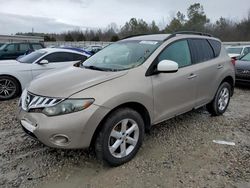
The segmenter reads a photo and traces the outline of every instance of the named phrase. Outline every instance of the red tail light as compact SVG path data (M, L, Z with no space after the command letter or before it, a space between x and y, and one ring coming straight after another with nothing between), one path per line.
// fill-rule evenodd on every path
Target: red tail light
M231 63L235 66L236 62L236 57L232 57L231 59Z

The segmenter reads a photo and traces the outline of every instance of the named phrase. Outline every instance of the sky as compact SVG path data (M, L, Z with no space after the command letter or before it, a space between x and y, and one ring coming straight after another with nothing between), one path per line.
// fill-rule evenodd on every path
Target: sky
M90 28L95 29L99 28L104 29L111 23L116 23L119 29L122 26L133 17L142 19L149 23L154 19L161 28L165 27L178 11L180 11L186 15L187 8L192 4L197 2L202 4L206 14L210 19L212 21L216 21L218 18L223 17L229 18L235 20L240 20L245 17L247 17L250 9L250 4L249 0L202 0L198 1L192 0L0 0L0 34L14 34L18 32L31 32L33 27L34 32L57 33L69 30L82 29Z

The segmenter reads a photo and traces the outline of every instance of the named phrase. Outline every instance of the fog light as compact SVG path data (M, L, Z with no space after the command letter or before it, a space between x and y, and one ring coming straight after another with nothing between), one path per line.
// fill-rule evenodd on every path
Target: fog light
M60 146L63 145L67 145L69 142L69 138L65 135L60 135L62 134L58 135L59 134L52 136L51 141L55 144Z

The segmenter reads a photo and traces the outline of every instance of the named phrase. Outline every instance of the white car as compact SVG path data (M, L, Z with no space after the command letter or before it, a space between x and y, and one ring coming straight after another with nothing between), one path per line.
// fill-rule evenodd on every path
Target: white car
M90 55L86 53L73 50L56 48L47 48L32 52L32 53L17 59L18 60L6 60L0 61L0 100L7 100L15 97L19 95L24 88L37 76L47 71L52 69L65 67L70 66L80 61L86 60Z
M250 46L230 46L226 48L227 51L229 56L232 58L239 58L249 53L250 53Z

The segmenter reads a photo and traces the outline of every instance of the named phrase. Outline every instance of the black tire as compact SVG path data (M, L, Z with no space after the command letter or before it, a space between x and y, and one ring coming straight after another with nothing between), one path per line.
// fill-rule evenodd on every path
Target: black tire
M135 156L142 144L144 135L144 122L140 114L134 110L129 108L122 108L117 110L110 114L104 123L103 122L102 128L97 137L95 144L95 152L98 160L104 161L106 163L111 166L118 166L123 164L129 161ZM120 125L119 122L124 121L122 120L129 119L129 121L134 121L138 125L138 129L136 129L138 139L136 145L135 143L135 146L130 145L133 147L132 151L125 156L120 158L114 156L111 152L109 148L111 142L111 138L115 140L111 135L111 131ZM131 147L130 146L127 142L127 138L126 141L121 142L125 142L125 146ZM122 150L121 148L121 144L120 145L116 151ZM126 123L126 127L129 127L130 122ZM123 139L125 138L121 138L116 140L115 142ZM133 126L131 125L130 129ZM138 134L138 130L139 132L139 137ZM122 133L122 130L121 132L118 133Z
M223 82L218 89L214 98L210 103L206 105L208 112L213 116L219 116L223 114L227 109L228 106L230 102L231 94L232 90L232 86L227 82ZM221 92L226 88L228 90L229 94L228 94L229 96L227 104L225 105L223 109L220 109L219 101Z
M7 100L12 99L16 97L20 94L21 89L17 80L11 77L7 76L0 76L0 100ZM3 91L7 89L3 89L7 87L5 86L9 86L9 88L13 88L13 90L12 91L8 90L8 94Z

